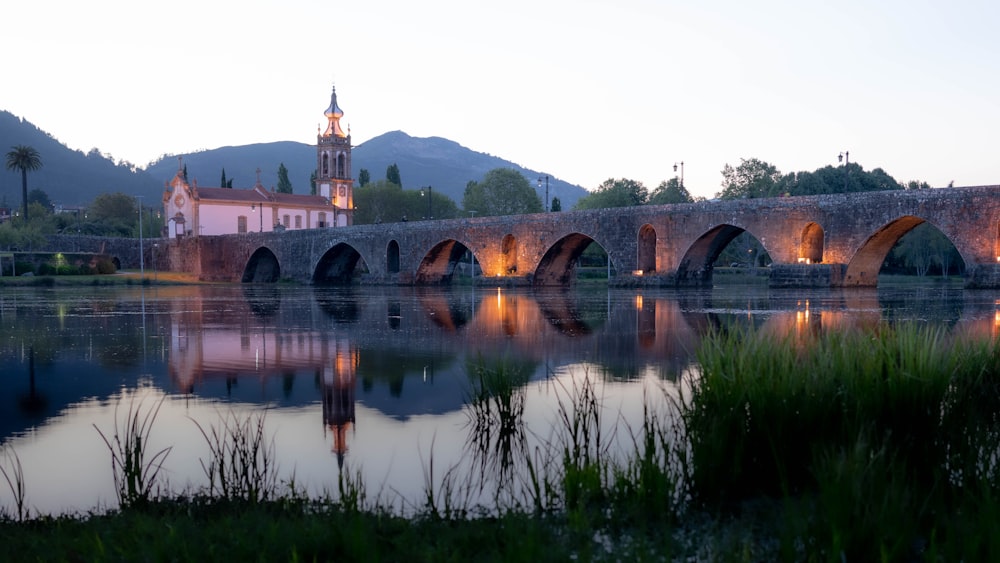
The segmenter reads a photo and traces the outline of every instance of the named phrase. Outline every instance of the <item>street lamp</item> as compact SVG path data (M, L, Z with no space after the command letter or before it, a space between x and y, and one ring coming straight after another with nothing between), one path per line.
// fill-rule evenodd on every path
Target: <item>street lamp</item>
M683 188L684 186L684 163L682 160L679 164L680 168L680 187ZM678 170L678 163L675 162L673 166L673 171L676 173Z
M849 151L844 151L838 155L838 162L844 162L845 169L844 188L845 194L848 190L849 168Z
M538 186L540 190L542 182L543 177L545 181L545 206L544 211L547 212L549 211L549 178L548 174L538 178Z
M427 218L428 220L433 219L432 208L432 186L427 186L426 189L427 191L425 195L424 188L421 189L421 196L428 196L428 213Z

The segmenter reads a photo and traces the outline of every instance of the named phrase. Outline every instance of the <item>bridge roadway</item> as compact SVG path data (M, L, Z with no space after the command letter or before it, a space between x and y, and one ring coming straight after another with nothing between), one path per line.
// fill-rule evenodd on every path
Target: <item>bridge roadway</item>
M965 263L968 287L1000 287L1000 186L970 187L786 197L509 216L426 221L278 232L186 238L166 244L171 270L193 272L206 281L274 282L284 278L310 283L348 283L361 271L363 283L409 285L448 283L471 249L481 270L481 278L491 284L561 286L572 284L578 259L588 244L597 243L609 254L613 285L697 286L711 284L714 263L728 243L745 230L758 239L772 259L771 286L875 286L880 265L899 238L921 223L930 222L953 243Z

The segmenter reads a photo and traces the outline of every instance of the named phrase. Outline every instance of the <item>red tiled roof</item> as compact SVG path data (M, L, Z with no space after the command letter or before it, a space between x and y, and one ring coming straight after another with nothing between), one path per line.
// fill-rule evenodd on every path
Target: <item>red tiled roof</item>
M193 190L197 199L204 201L248 203L271 202L293 206L321 206L332 207L328 200L322 196L278 193L274 192L267 192L267 198L255 189L241 189L198 187Z

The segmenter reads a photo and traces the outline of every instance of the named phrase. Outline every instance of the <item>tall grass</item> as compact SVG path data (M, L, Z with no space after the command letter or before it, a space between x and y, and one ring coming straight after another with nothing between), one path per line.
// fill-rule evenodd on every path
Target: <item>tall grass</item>
M889 559L914 557L941 548L941 539L958 531L949 515L998 511L994 500L1000 491L1000 363L996 343L961 341L938 330L911 325L823 334L806 345L745 329L717 331L707 336L699 353L702 374L692 382L692 393L681 404L684 427L690 446L691 495L697 506L734 514L745 502L757 498L785 498L790 516L784 528L784 546L799 545L809 557L858 559L880 554ZM950 541L947 547L963 554L961 542Z
M24 473L22 464L19 457L14 449L10 447L5 447L3 453L3 463L0 463L0 472L7 483L12 495L14 503L14 510L17 521L22 522L27 518L28 514L26 506L26 493Z
M150 436L154 422L166 397L162 397L155 405L148 409L144 409L141 401L137 404L134 398L130 401L128 411L121 420L118 415L120 402L115 407L115 425L109 438L95 423L94 426L111 453L112 472L119 504L122 509L148 504L154 495L154 491L160 486L159 477L164 463L172 448L166 447L153 453L149 452Z
M254 503L273 498L278 491L279 484L274 437L265 435L265 411L243 415L230 411L221 417L218 424L205 427L194 421L209 447L210 452L208 460L201 460L201 464L209 483L209 496L218 495L225 499L248 501Z

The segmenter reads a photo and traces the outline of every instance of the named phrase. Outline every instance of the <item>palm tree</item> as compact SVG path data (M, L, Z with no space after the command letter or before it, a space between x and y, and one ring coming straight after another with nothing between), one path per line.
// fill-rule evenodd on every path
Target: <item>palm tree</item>
M41 168L42 164L38 151L31 146L21 145L12 146L12 150L6 154L6 169L13 171L20 170L22 178L22 190L23 210L24 220L28 221L27 176L27 171L35 171Z

